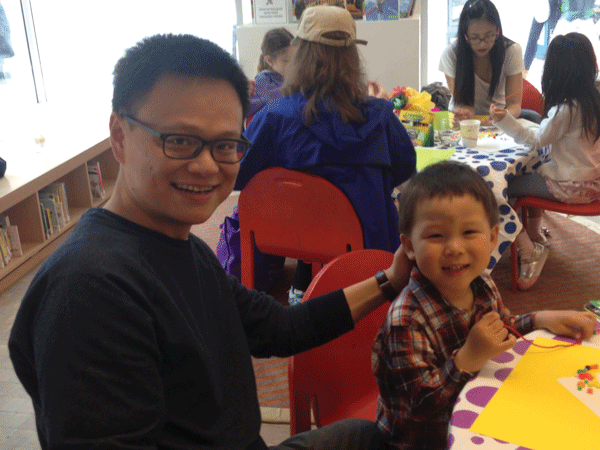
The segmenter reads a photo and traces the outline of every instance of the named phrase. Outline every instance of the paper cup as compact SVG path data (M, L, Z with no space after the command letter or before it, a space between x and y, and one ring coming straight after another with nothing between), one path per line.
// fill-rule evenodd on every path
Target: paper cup
M460 127L463 145L470 148L477 146L477 142L480 129L480 121L475 119L471 119L469 120L464 120L460 121Z

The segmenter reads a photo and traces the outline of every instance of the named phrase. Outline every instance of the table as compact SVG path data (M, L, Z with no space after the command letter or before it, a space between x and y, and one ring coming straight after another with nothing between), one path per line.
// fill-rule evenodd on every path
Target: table
M512 349L487 362L476 377L467 382L460 394L455 404L448 432L448 448L452 450L468 450L473 449L484 450L527 450L526 448L472 432L468 430L481 412L528 349L531 344L520 338ZM563 341L572 342L572 340L556 336L545 330L536 330L526 335L527 339L532 340L539 336ZM596 330L600 330L600 322L596 325ZM594 341L598 342L598 336L594 336Z
M522 225L516 213L508 203L507 192L508 180L515 175L534 171L547 157L547 147L537 151L531 151L529 147L517 144L510 136L502 135L496 138L488 137L479 139L477 148L467 148L459 145L450 159L468 164L480 174L487 181L495 195L499 208L499 219L500 229L498 243L491 256L487 272L491 272L503 253L512 243L521 230Z

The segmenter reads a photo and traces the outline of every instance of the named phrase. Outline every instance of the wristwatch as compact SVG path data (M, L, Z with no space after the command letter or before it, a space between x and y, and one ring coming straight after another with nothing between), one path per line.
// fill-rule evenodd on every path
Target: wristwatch
M375 278L385 298L392 302L399 294L399 293L392 285L389 281L386 274L384 270L380 270L375 274Z

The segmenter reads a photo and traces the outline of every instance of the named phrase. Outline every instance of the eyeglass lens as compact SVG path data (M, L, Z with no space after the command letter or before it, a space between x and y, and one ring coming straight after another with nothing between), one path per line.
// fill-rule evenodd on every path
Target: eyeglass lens
M198 137L183 135L170 135L164 139L164 151L166 156L179 159L191 158L198 149L207 144ZM235 140L230 140L224 139L211 142L210 146L213 159L218 162L222 162L231 163L240 161L246 149L245 143Z

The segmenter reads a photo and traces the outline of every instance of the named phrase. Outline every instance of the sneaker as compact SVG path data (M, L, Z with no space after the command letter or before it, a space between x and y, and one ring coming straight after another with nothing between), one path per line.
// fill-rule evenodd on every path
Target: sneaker
M291 287L289 291L288 292L288 301L289 305L294 305L302 302L303 297L305 292Z
M536 282L541 272L549 254L549 248L539 243L534 242L534 249L530 257L526 259L524 258L519 258L519 278L517 283L519 290L526 290L532 287Z

